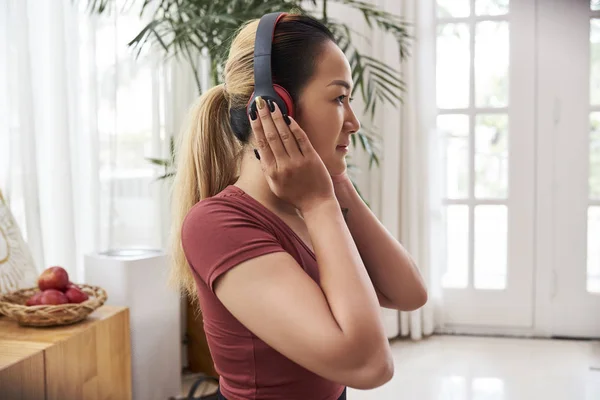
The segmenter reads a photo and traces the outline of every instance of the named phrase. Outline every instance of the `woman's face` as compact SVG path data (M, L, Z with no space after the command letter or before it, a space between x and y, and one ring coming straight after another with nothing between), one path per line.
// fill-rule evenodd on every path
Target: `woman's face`
M346 157L351 140L349 136L359 130L360 124L351 107L349 101L353 83L350 65L341 49L333 42L327 41L317 63L314 75L303 90L296 107L296 120L306 133L312 145L323 161L331 175L337 175L343 173L346 169Z

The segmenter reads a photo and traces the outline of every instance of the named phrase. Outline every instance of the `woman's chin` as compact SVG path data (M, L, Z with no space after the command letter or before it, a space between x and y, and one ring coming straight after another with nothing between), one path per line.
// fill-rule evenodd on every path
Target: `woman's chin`
M340 175L346 172L347 171L347 167L345 159L340 159L342 160L336 160L336 162L331 163L327 165L327 169L330 175L333 176Z

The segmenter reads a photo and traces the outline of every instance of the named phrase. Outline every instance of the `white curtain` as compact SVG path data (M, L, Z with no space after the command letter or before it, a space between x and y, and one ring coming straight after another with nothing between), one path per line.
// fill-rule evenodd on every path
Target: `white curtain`
M435 326L441 322L436 316L442 301L438 284L439 261L434 250L437 246L437 219L440 208L439 197L435 191L437 179L435 157L430 156L435 148L435 118L436 114L435 89L435 18L433 0L379 0L379 5L388 11L400 16L412 24L409 28L413 37L409 56L401 65L398 61L398 47L393 38L382 37L379 51L383 60L391 65L398 65L406 86L400 111L388 105L383 106L380 123L383 139L383 156L379 189L380 203L380 218L393 235L400 240L414 258L428 286L429 300L425 306L413 312L399 312L383 310L389 337L397 335L417 340L433 333Z
M163 246L168 231L166 185L155 180L164 170L148 162L147 157L164 158L168 157L168 138L177 131L181 115L195 94L193 79L184 67L169 68L155 53L145 50L137 59L127 44L143 26L138 9L127 10L125 1L117 1L117 8L104 17L90 16L85 9L86 1L58 0L0 0L0 186L25 236L38 270L54 265L65 266L74 282L81 282L84 253L109 249ZM184 87L176 96L173 90Z

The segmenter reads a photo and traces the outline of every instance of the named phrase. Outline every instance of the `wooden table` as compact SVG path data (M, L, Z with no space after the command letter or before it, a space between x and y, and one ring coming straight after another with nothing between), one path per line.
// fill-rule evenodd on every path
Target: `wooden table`
M79 323L62 327L36 328L22 327L12 320L0 316L0 399L5 400L21 399L42 400L103 400L107 399L122 400L130 400L132 395L131 382L131 361L129 311L126 307L103 306Z

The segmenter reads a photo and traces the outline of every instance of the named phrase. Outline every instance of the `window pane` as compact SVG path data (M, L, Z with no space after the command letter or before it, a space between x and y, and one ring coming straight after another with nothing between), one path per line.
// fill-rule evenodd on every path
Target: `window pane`
M593 293L600 293L600 206L595 206L593 207L589 207L588 211L587 254L587 291Z
M475 82L476 104L479 107L505 107L508 103L508 77L509 55L509 29L508 22L485 21L476 24L475 49Z
M508 115L480 115L476 117L475 138L475 196L479 198L506 198L508 185L508 130L507 132L508 119Z
M469 227L469 208L465 205L452 205L446 207L446 272L442 280L443 287L450 288L465 288L468 284L468 275Z
M499 15L506 14L509 9L509 0L476 0L475 6L476 14L479 15Z
M591 10L600 10L600 0L591 0L590 3Z
M465 17L469 16L470 12L470 0L437 0L437 16L440 18Z
M468 139L469 125L469 118L465 115L440 115L437 119L438 128L442 138L441 142L445 148L446 159L444 164L446 168L446 197L455 199L468 197L469 172L469 143Z
M475 207L474 214L474 285L476 289L506 289L507 257L507 207L503 205L481 205Z
M156 90L152 59L144 51L135 58L126 42L144 26L144 21L134 14L128 15L124 13L118 15L116 27L114 18L100 19L96 35L96 62L98 94L98 114L100 198L101 243L103 248L126 248L144 246L156 246L160 244L160 233L155 227L156 217L160 211L155 196L161 186L153 185L156 168L145 159L153 155L154 131L161 123L154 109L154 102L159 94Z
M600 105L600 19L592 19L590 23L590 96L591 105Z
M600 112L596 112L590 114L590 152L589 157L590 163L589 168L589 195L590 199L600 199Z
M452 23L438 26L437 49L436 72L437 103L439 108L467 108L469 104L470 60L469 37L469 32L468 25L463 23Z

